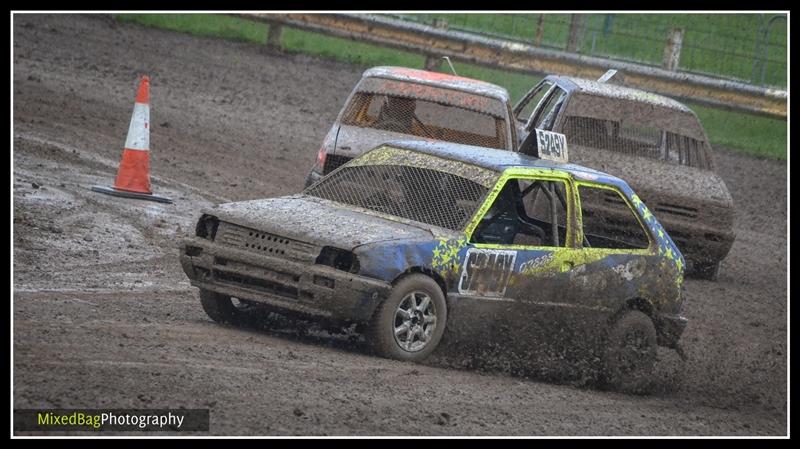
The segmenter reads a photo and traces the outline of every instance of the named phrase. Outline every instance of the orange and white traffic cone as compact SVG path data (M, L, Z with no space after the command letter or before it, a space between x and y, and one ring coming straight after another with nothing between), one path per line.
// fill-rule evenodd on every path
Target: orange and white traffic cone
M113 187L93 186L92 190L98 192L121 197L144 199L167 203L172 203L171 199L153 194L150 187L149 144L149 77L145 75L141 79L122 157Z

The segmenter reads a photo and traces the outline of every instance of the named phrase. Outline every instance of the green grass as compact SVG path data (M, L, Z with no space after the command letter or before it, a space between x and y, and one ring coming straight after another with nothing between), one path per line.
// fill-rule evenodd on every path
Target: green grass
M423 66L425 57L408 52L390 50L377 46L346 39L337 38L285 27L282 34L283 48L288 52L314 55L359 65L368 66L384 64L417 67ZM218 14L119 14L116 19L123 22L131 22L153 27L188 33L196 36L224 38L232 40L265 44L267 39L268 25L235 17Z
M787 140L788 125L786 120L764 117L688 104L691 109L695 111L704 127L712 144L739 151L755 156L786 160L788 147Z
M312 33L295 29L284 28L282 39L284 49L290 52L310 54L363 66L388 65L393 65L411 67L420 67L424 65L425 57L421 55L397 50L389 50L385 48L341 38L331 37L316 33Z
M588 55L605 56L657 65L661 64L663 52L669 30L674 27L684 28L685 32L679 69L735 78L756 83L761 83L760 66L754 72L754 65L763 53L755 45L762 35L761 29L773 15L768 14L585 14L585 25L580 52ZM541 29L538 45L564 50L568 39L571 15L567 14L402 14L403 18L424 23L432 24L435 19L445 20L450 27L516 39L537 44L537 31ZM770 30L767 62L764 73L764 85L785 87L787 72L787 20L777 19Z
M267 36L267 27L262 24L230 16L215 14L118 14L115 19L121 22L132 22L147 26L182 32L198 36L221 38L240 41L265 43Z
M689 104L691 108L697 113L713 144L736 150L753 155L785 160L787 151L787 121L704 107ZM285 51L314 55L367 67L378 65L394 65L423 68L425 57L416 54L295 29L285 28L281 39ZM229 16L214 14L119 14L116 19L125 22L130 22L202 36L266 44L268 25ZM454 66L459 75L482 79L506 87L514 102L542 78L510 72L455 62ZM450 71L444 62L439 70Z

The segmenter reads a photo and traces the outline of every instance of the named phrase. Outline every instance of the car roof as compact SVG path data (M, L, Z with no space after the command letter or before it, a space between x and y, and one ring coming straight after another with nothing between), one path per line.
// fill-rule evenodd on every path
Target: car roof
M497 99L503 102L511 101L508 91L504 88L495 84L480 80L437 72L414 69L405 67L385 66L379 66L368 69L363 73L363 77L375 77L414 82L439 87L453 89L486 96Z
M597 180L604 183L620 186L628 186L624 180L608 174L586 167L569 163L561 163L538 158L511 151L439 141L401 140L396 140L385 143L387 146L409 150L427 154L450 160L466 163L501 173L508 169L517 168L531 168L548 169L566 172L578 178Z
M567 91L577 91L593 95L611 98L623 99L651 104L684 112L692 112L689 108L683 104L671 98L643 90L618 85L606 82L604 83L587 79L564 76L550 75L545 78L554 82Z

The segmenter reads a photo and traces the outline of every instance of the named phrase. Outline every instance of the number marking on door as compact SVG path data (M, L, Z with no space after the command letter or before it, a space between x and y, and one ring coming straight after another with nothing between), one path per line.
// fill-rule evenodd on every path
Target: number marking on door
M458 289L460 294L502 298L504 294L516 260L517 252L508 250L497 250L470 248L467 252L465 262L460 279Z

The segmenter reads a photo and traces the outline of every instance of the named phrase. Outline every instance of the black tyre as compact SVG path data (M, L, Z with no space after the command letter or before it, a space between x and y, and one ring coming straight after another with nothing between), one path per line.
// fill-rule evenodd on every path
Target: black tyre
M218 323L241 324L244 318L244 312L234 305L230 296L207 290L201 289L199 293L201 303L205 311L210 318Z
M444 296L438 284L427 275L413 274L402 279L395 285L389 297L377 310L370 325L367 338L375 353L383 357L407 361L421 361L430 355L440 342L446 325L447 313Z
M651 319L641 311L627 311L612 326L609 333L605 357L605 380L614 389L625 392L639 394L647 393L652 385L657 352L657 337L655 328Z
M701 279L715 281L717 280L719 275L721 262L717 261L718 262L696 262L693 267L692 276L698 279Z

